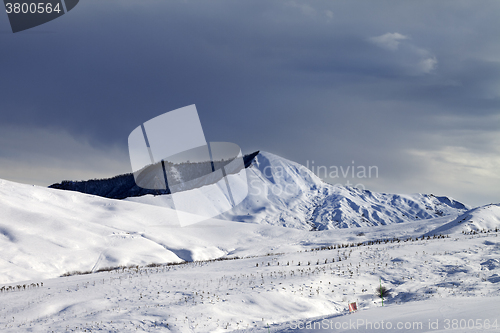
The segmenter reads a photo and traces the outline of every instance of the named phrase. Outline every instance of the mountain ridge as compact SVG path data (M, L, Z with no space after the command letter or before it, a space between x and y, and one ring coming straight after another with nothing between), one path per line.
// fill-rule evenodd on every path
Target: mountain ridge
M205 260L231 256L246 257L274 253L295 252L317 247L348 243L356 243L398 237L420 237L428 233L461 233L461 229L453 228L437 229L472 214L471 220L482 224L477 227L500 226L500 210L496 207L464 211L445 205L455 202L448 198L443 202L429 196L424 200L433 200L438 207L450 208L440 217L397 222L360 224L360 228L348 221L357 221L366 204L361 202L359 212L350 205L343 207L347 226L327 226L328 220L322 213L328 212L331 203L342 203L364 199L370 204L367 208L389 212L375 205L374 199L362 191L325 184L304 167L268 153L263 153L248 170L249 181L255 186L239 210L227 211L226 215L183 228L176 224L176 212L163 205L157 206L133 201L168 199L169 195L150 195L122 200L104 198L72 191L64 191L0 180L0 250L3 259L0 263L0 283L45 278L53 278L70 271L94 271L108 267ZM423 199L410 196L407 206L419 208ZM392 196L372 193L382 207ZM283 166L282 173L263 172L266 166ZM288 193L279 193L272 184L287 187ZM309 231L320 222L327 227L316 232ZM339 201L333 196L340 193L346 199ZM480 212L482 220L477 218L475 212ZM256 211L248 210L255 204ZM351 192L352 199L344 195ZM403 202L406 197L397 195Z
M76 181L64 180L59 183L55 183L47 187L50 188L78 192L113 199L123 199L131 197L137 197L147 195L166 195L171 193L167 183L167 189L155 189L157 190L142 188L136 185L133 173L125 173L113 177L101 179L95 179L80 181ZM256 152L242 156L245 167L249 166L253 159L260 151L256 151Z
M249 194L243 202L217 217L231 221L264 224L307 230L322 230L383 225L428 219L453 214L460 214L472 207L448 197L423 194L389 194L363 190L353 187L335 186L325 182L304 166L271 153L262 151L258 151L244 156ZM48 186L52 188L76 191L111 198L170 208L174 208L168 192L156 193L152 190L138 188L134 181L132 173L107 179L78 182L65 182ZM117 190L113 189L114 183L121 188ZM103 186L105 190L98 188L99 184ZM131 179L124 181L127 176Z
M237 207L221 215L222 218L234 221L244 220L249 222L270 224L303 229L308 227L313 230L321 230L382 225L428 219L462 212L472 208L447 196L438 196L423 194L388 194L359 189L354 187L334 186L323 181L307 168L299 164L267 152L260 152L254 159L251 166L247 170L247 174L250 191L248 197Z

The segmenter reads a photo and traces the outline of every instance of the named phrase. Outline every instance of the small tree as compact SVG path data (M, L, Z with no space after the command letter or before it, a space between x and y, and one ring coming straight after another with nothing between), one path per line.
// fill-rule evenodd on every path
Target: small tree
M381 298L385 298L389 296L389 290L384 286L378 286L376 289L376 295Z
M380 284L379 287L376 288L376 295L381 298L382 303L382 307L384 304L384 297L385 299L388 295L389 297L389 291L384 285L383 287L380 280Z

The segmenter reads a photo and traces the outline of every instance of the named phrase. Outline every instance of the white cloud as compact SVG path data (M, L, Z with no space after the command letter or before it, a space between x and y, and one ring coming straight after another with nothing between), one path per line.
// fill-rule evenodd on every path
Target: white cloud
M455 139L459 145L445 145L439 146L439 141L446 139L437 133L431 136L436 143L436 147L427 149L410 149L406 150L410 157L417 158L422 174L413 176L429 188L433 188L433 192L452 196L468 204L477 205L488 204L490 199L498 196L498 188L500 188L500 158L498 146L500 142L500 133L486 133L479 131L459 132L463 141L459 143L459 138ZM487 142L483 146L480 152L475 145L470 143L479 140L477 144Z
M421 60L418 65L422 72L427 73L429 73L433 71L437 66L437 61L436 57L432 56L433 57L426 58Z
M293 1L286 4L299 9L302 13L303 14L309 16L316 15L317 13L316 9L309 5L309 4L301 2L297 2Z
M369 38L369 41L380 47L390 50L395 51L398 49L401 40L405 40L409 38L408 36L403 35L399 33L387 33L380 36L374 37Z
M407 68L410 68L410 75L417 75L428 74L432 72L436 69L438 62L437 58L432 53L409 42L410 37L396 32L394 33L387 33L379 36L368 38L368 41L376 45L381 48L394 52L395 62Z

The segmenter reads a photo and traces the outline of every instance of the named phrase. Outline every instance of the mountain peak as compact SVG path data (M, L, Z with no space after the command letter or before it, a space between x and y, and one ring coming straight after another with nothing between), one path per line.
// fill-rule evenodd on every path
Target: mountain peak
M309 230L319 230L384 225L403 222L423 220L436 217L463 213L469 207L449 197L420 194L407 195L379 193L354 187L334 186L323 181L305 166L265 151L261 151L244 156L249 192L245 200L234 208L220 215L219 218L233 221L263 224ZM53 188L75 191L116 199L121 199L158 206L171 207L171 201L167 198L169 191L158 193L137 187L131 173L107 179L75 182L67 181L49 186Z
M260 152L253 160L252 164L247 170L248 183L250 188L248 197L237 207L221 215L225 219L282 226L303 229L319 230L383 225L421 220L460 213L470 208L469 207L449 197L420 194L407 195L378 193L353 187L335 186L324 182L311 171L304 166L268 152Z

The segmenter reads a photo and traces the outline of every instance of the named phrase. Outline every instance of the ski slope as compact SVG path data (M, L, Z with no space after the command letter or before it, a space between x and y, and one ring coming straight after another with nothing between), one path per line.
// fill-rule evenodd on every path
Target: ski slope
M500 302L500 238L500 205L489 205L472 209L449 198L429 195L392 195L326 185L304 167L268 153L257 155L249 171L250 194L241 205L216 218L183 228L177 223L176 212L169 208L169 195L114 200L85 194L26 185L0 180L0 329L7 332L61 332L84 331L123 332L131 331L210 332L240 331L245 332L319 332L318 323L343 323L354 318L369 322L422 322L423 328L414 331L451 331L444 326L446 319L472 319L475 326L452 331L491 331ZM383 307L374 290L381 283L391 291ZM347 303L357 301L359 312L347 315ZM369 328L344 329L338 331L374 331ZM437 320L440 324L437 330L428 326ZM394 327L391 332L413 331Z
M500 239L497 231L472 235L455 234L449 238L432 238L379 242L369 245L291 251L232 260L187 263L179 265L127 268L91 274L16 283L13 290L1 293L0 327L7 332L62 332L79 331L126 332L130 331L163 332L315 332L326 331L307 323L346 322L353 320L367 322L391 322L395 329L398 322L421 322L425 330L402 329L393 331L437 331L428 327L429 322L439 321L440 331L446 331L445 320L461 319L472 320L474 324L498 321L500 300L500 269L491 262L500 255ZM390 295L384 299L384 308L374 289L381 283L390 290ZM357 302L359 311L348 316L347 306L349 302ZM373 331L362 327L339 330L343 332ZM351 229L336 230L344 234L342 238L353 237ZM491 331L475 327L452 332ZM43 286L22 288L34 282L43 282Z
M109 199L70 192L0 181L0 203L2 214L0 221L0 248L2 255L0 263L0 283L57 277L70 271L94 271L107 267L203 260L229 256L240 256L259 255L272 252L296 251L315 244L321 245L356 239L367 240L382 237L391 237L395 233L392 229L373 227L354 228L351 232L340 234L334 229L321 232L312 232L303 229L285 228L265 224L245 223L214 219L188 227L182 228L177 225L175 212L167 208L132 202ZM393 225L401 234L414 235L430 231L436 224L430 221L424 225L417 224L409 226L410 222ZM436 219L451 222L456 215Z
M430 207L432 211L441 210L441 215L454 218L463 211L463 205L452 200L420 195L412 196L379 194L325 184L306 168L270 153L260 153L249 170L250 195L239 206L219 217L188 228L180 228L174 211L169 208L169 195L153 196L115 200L79 193L26 185L0 180L0 248L2 252L0 283L55 277L70 271L95 271L106 267L203 260L233 255L246 256L299 248L305 244L326 244L339 239L331 233L309 233L310 228L332 230L342 227L388 225L404 223L404 219L395 220L394 216L405 214L409 221L433 216L426 207ZM336 214L342 217L341 225L332 224L323 216ZM370 218L370 222L357 224L351 221ZM340 207L333 207L338 202Z

